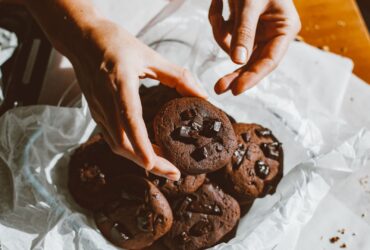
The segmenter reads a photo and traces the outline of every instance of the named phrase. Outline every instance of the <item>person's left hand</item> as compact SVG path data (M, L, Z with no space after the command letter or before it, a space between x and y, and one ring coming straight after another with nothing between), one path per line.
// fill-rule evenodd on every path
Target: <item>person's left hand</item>
M215 86L215 90L217 94L221 94L230 89L234 95L238 95L257 84L264 77L274 70L286 51L290 41L292 41L301 28L300 20L292 0L229 0L230 16L227 21L222 17L223 4L223 0L212 0L209 12L209 19L212 26L214 36L217 42L224 51L229 54L233 62L244 65L242 67L220 79Z

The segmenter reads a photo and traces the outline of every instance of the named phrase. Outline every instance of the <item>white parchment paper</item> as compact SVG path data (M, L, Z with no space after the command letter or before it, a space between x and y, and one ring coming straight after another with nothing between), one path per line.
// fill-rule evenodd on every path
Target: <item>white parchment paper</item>
M279 68L255 88L238 97L229 95L217 96L213 93L213 84L220 76L236 68L213 42L206 18L207 1L175 1L177 6L149 24L140 34L140 38L167 57L190 68L210 94L210 101L234 116L238 121L259 123L270 128L283 143L285 154L285 175L275 194L256 201L250 212L241 219L236 237L229 242L218 245L214 249L249 249L253 250L274 249L284 250L297 249L338 249L342 244L346 244L347 249L364 250L370 249L370 241L368 235L370 231L370 118L367 111L370 106L370 87L351 74L353 64L350 60L322 51L302 43L293 43ZM87 139L95 126L83 101L82 108L59 108L48 106L25 107L12 110L0 118L0 249L117 249L101 236L88 213L82 210L74 203L67 190L67 166L71 150ZM329 239L335 236L340 238L335 244L330 243Z

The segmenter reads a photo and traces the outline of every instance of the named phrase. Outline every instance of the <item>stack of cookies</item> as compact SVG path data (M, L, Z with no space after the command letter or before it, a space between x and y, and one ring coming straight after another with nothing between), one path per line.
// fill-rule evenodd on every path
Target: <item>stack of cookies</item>
M175 91L162 87L141 88L144 120L147 124L150 137L162 150L166 158L179 168L182 174L180 181L172 181L147 173L132 162L113 153L100 134L94 136L75 151L71 158L69 169L69 189L76 202L81 206L93 212L97 226L103 235L116 246L126 249L204 249L229 239L235 231L241 214L245 214L255 199L274 192L283 174L283 152L281 144L273 135L270 130L256 124L248 124L236 123L222 111L208 102L198 98L178 98Z

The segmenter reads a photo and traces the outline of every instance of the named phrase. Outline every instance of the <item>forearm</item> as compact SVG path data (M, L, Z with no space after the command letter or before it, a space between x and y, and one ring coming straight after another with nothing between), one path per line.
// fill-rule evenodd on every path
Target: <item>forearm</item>
M89 31L100 18L91 1L89 0L21 0L38 22L53 44L57 49L69 57L75 54L83 46L83 40L87 38Z

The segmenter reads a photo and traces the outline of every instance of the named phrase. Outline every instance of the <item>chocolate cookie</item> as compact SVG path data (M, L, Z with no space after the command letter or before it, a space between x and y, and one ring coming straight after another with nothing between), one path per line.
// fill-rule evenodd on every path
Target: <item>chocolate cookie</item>
M94 136L76 150L71 157L69 165L69 172L68 187L72 196L79 205L87 209L96 210L102 207L107 202L113 199L113 193L110 192L112 179L117 176L130 173L133 174L144 174L143 170L130 161L113 153L108 145L100 134Z
M95 219L97 226L104 236L116 246L127 249L140 249L152 245L158 239L170 230L173 220L171 208L163 194L149 181L141 177L135 176L124 176L114 181L114 190L120 193L120 198L107 204L101 211L95 214Z
M240 217L240 209L238 203L230 196L226 194L218 187L208 182L206 183L194 193L173 201L172 205L174 213L174 221L171 229L164 238L164 243L171 249L191 250L202 249L212 246L218 242L228 233L232 230L237 223Z
M153 125L156 141L162 149L166 157L185 174L200 174L215 171L226 165L230 159L237 146L235 133L229 120L225 113L203 99L190 97L178 98L170 101L163 106L155 117Z
M157 176L150 174L149 178L152 182L155 185L159 188L161 192L165 194L168 197L174 197L195 192L204 182L206 178L206 174L194 175L185 175L187 176L182 175L180 179L177 181L172 181L162 177Z
M283 153L282 144L276 138L269 129L256 124L245 124L239 123L233 125L238 141L238 148L234 153L231 160L224 169L225 179L227 183L226 188L242 203L247 203L252 202L255 198L264 196L269 193L274 193L278 184L283 176Z

